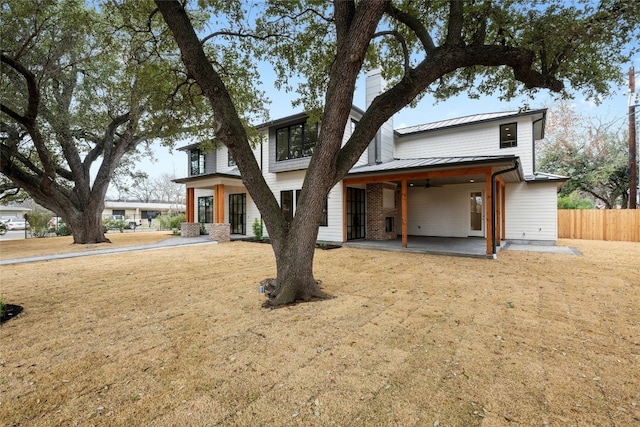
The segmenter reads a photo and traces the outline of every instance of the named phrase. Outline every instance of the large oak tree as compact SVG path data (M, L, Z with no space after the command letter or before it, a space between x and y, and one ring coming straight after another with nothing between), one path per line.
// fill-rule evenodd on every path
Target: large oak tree
M322 1L272 1L263 6L242 9L252 14L250 20L236 10L233 18L216 20L212 34L200 34L195 31L183 2L157 0L156 4L179 46L187 72L200 86L213 111L217 139L231 150L246 187L264 218L276 258L278 274L268 292L267 305L274 306L325 296L313 275L314 249L325 196L345 176L374 137L377 129L396 112L430 92L442 98L466 91L472 96L497 92L507 99L523 91L546 89L560 93L576 89L593 96L607 93L611 80L620 79L619 65L627 59L629 41L638 39L638 13L631 1L608 1L571 4L563 1L537 3L532 7L529 1L425 1L337 0L331 3ZM219 67L207 56L205 47L222 43L234 34L241 38L252 37L256 57L271 61L279 76L277 87L290 88L287 78L300 75L302 103L309 111L315 111L322 122L317 146L307 171L294 219L289 223L264 179L253 155L247 135L229 91L232 81L223 77ZM364 69L380 66L392 85L375 99L363 116L349 140L342 144L357 79ZM221 2L208 1L213 11L222 15Z
M2 3L2 42L0 84L0 161L4 188L23 188L36 202L61 216L72 229L74 243L107 242L101 226L105 196L112 177L124 168L123 159L133 154L152 155L144 150L154 138L161 138L168 145L185 132L205 138L213 135L207 120L210 110L205 108L197 87L190 83L181 69L174 40L165 36L168 30L152 31L151 26L159 28L162 21L158 15L155 24L149 19L151 9L105 1L93 9L83 0L46 0L28 1L15 0Z

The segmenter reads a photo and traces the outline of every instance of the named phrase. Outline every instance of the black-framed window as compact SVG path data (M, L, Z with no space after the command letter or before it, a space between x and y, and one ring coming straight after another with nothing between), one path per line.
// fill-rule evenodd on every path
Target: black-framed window
M203 223L213 223L213 196L208 196L204 197L198 197L198 222Z
M284 191L281 191L280 196L280 203L281 209L284 215L286 220L290 222L293 220L293 213L294 205L293 194L294 194L293 190L288 190Z
M326 197L325 196L322 216L319 225L322 226L328 226L328 198Z
M160 212L157 211L141 210L141 219L146 219L150 218L153 219L160 215Z
M347 240L351 240L365 238L366 232L366 189L347 187L346 202L346 218L347 222L346 226L347 230Z
M115 216L121 216L123 219L125 215L125 210L115 209L112 210L112 215Z
M506 148L517 147L517 124L515 123L506 124L500 125L500 148Z
M229 167L236 166L236 163L231 152L229 151L227 151L228 155L228 165Z
M229 194L229 208L230 228L231 234L235 234L246 235L246 193Z
M199 149L195 149L190 151L190 167L191 175L197 175L205 173L205 154Z
M280 161L312 156L317 142L318 134L318 123L309 124L305 122L277 129L276 132L276 161Z

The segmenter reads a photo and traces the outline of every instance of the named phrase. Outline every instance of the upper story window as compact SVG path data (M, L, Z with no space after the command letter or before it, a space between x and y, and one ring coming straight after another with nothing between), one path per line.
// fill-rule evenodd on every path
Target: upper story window
M506 124L500 125L500 148L504 148L517 147L517 124L515 123Z
M191 175L197 175L205 173L205 154L201 152L198 148L190 151L190 169Z
M231 152L229 151L227 151L228 155L228 165L229 167L236 166L236 163Z
M318 136L318 124L301 123L281 128L276 130L276 161L280 161L312 156L315 148Z

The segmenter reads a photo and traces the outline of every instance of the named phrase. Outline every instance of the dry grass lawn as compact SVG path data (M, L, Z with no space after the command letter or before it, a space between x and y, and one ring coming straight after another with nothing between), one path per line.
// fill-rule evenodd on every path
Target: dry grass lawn
M0 260L37 256L52 254L60 254L74 252L86 252L117 247L122 247L153 244L165 239L177 238L169 231L141 231L135 232L127 231L123 233L109 233L105 235L112 243L107 243L83 245L73 245L73 237L69 236L48 238L35 238L0 241Z
M26 426L90 425L103 426L521 426L634 426L640 424L640 244L623 242L563 241L582 250L583 256L504 251L494 260L381 252L351 248L316 252L316 275L335 299L274 310L261 309L263 298L257 291L259 281L274 274L274 258L269 245L238 242L79 258L1 267L0 299L24 306L24 313L0 326L0 424ZM2 241L0 251L5 259L8 245ZM11 242L14 255L20 244Z

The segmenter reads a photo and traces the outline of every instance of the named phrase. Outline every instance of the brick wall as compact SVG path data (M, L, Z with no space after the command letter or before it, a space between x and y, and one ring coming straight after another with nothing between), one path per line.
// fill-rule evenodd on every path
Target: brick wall
M230 241L230 224L216 223L210 225L209 235L211 240L214 240L220 243Z
M198 237L200 234L200 224L196 222L186 222L181 224L181 237Z
M367 207L366 205L367 213L366 236L367 240L387 240L396 239L398 235L397 230L398 225L397 218L397 208L384 208L384 188L395 190L395 186L390 184L378 183L367 184L366 193ZM386 231L386 218L393 218L393 228L390 232Z

